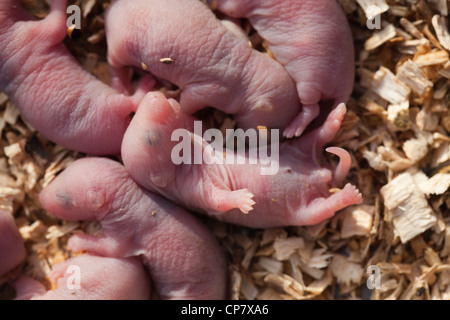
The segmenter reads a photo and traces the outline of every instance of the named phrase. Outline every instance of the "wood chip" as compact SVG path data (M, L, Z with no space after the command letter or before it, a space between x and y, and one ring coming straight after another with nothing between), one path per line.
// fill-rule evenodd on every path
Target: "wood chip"
M297 250L304 247L304 241L302 238L296 237L292 237L294 238L281 239L277 239L275 240L273 245L275 252L275 258L280 261L286 260L287 259Z
M432 19L432 24L435 30L438 39L441 45L446 49L450 51L450 32L449 34L447 19L444 17L438 15L434 15Z
M11 214L14 214L16 210L17 206L23 202L25 198L25 194L23 190L16 188L4 187L0 187L0 210L8 212Z
M367 18L368 19L370 20L379 15L387 11L389 8L388 4L383 0L356 0L358 4L362 7Z
M409 159L414 163L418 162L419 161L425 157L428 152L429 148L428 147L428 141L426 137L422 135L421 136L417 138L413 138L408 140L403 143L403 150L408 159Z
M361 282L364 272L363 268L358 264L350 261L347 257L341 255L335 254L330 265L331 272L335 276L338 283L346 285L350 285L352 283L357 283Z
M328 286L333 282L333 278L331 274L331 272L326 272L323 277L319 280L313 281L310 285L305 288L305 291L309 292L315 295L319 295L323 293Z
M319 269L327 268L330 263L333 256L334 255L330 253L324 248L320 248L313 250L311 257L308 259L307 263L309 267Z
M421 96L433 87L433 83L429 80L428 80L423 72L417 64L411 60L407 60L404 64L399 67L397 71L397 75L398 79L404 83L414 92L418 95Z
M77 222L67 222L60 226L59 225L55 225L48 227L45 237L46 239L59 238L64 236L74 231L80 227L80 224Z
M384 199L384 203L386 207L387 213L392 221L395 234L399 236L402 243L406 243L413 238L434 226L437 220L427 202L424 194L419 189L415 183L413 177L408 173L404 173L399 175L389 183L383 187L380 191Z
M413 36L418 39L420 39L424 38L424 37L423 33L419 31L417 27L407 19L406 18L402 18L401 20L400 18L400 23L405 30L407 32Z
M83 18L85 18L86 19L89 14L90 14L96 3L96 0L84 0L82 6Z
M410 120L409 109L409 101L405 99L402 103L389 105L387 112L387 120L391 123L393 130L405 130L409 129L411 124Z
M30 240L38 242L43 235L44 235L47 230L47 226L41 221L37 220L33 224L21 227L19 231L24 239L25 240Z
M25 139L21 139L19 142L15 143L12 144L3 148L5 154L8 159L9 164L14 165L18 164L25 159L26 155L25 149L26 141Z
M378 32L374 33L374 35L365 42L364 46L365 50L370 51L375 49L379 47L383 44L385 43L396 36L396 32L395 27L391 24L389 24L383 29Z
M6 109L3 115L3 118L6 122L7 123L11 125L15 125L20 114L20 112L12 103L8 101L6 104Z
M373 218L375 211L374 206L362 205L351 207L346 209L343 214L343 220L341 230L341 238L347 238L355 236L368 236L372 228L373 222Z
M283 291L287 294L295 299L302 299L304 295L304 289L302 285L290 276L285 274L281 275L270 274L265 277L264 281L268 284L277 288Z
M362 80L362 85L371 90L387 101L392 104L399 104L404 102L408 100L411 91L409 87L395 76L390 70L384 67L380 67L378 71L374 73L364 73L364 77Z
M164 64L173 64L174 62L175 61L171 58L167 57L168 58L160 58L162 59L158 60Z
M262 267L265 270L270 273L275 274L281 273L283 266L281 262L274 259L269 258L265 257L260 257L259 260L258 265Z
M450 187L450 173L438 173L429 178L422 172L419 172L413 176L416 182L418 174L423 177L423 178L418 186L423 193L428 196L431 195L441 195L445 193Z
M436 65L444 63L449 61L449 56L447 51L443 50L438 50L428 53L429 54L419 55L416 59L415 57L414 61L419 67Z
M258 288L244 277L242 280L240 291L240 292L246 300L255 300L257 296L259 291Z

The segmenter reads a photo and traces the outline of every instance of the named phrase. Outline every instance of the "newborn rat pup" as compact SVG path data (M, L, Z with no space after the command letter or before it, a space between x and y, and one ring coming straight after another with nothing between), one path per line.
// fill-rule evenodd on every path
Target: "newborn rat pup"
M135 181L145 188L163 195L167 198L189 209L208 213L224 221L256 228L283 226L313 225L333 216L335 212L348 206L362 202L361 193L349 183L341 190L334 193L330 192L330 187L337 187L342 183L350 168L351 161L348 152L340 148L333 147L326 150L340 157L340 164L332 170L322 155L323 147L333 139L340 126L346 110L345 105L341 104L331 112L322 126L299 138L286 141L280 144L277 164L278 172L271 175L261 175L262 163L251 164L248 153L241 165L236 161L232 164L226 161L213 163L205 160L199 164L188 163L174 164L173 151L179 143L172 135L178 129L192 126L176 101L172 99L167 100L162 93L151 92L144 97L123 139L122 158L126 168ZM251 211L249 215L240 214L239 210L245 213ZM227 150L226 154L233 153L233 150ZM193 137L194 143L198 139Z
M128 96L108 86L83 69L61 42L66 37L66 0L53 0L51 13L44 20L37 20L23 9L19 0L1 0L0 5L0 75L0 88L18 108L29 122L48 139L71 149L92 154L118 154L125 129L129 123L131 114L137 107L144 94L153 87L154 81L150 76L144 78L133 96Z
M12 269L17 266L20 262L24 260L25 256L25 249L23 241L21 236L15 224L13 216L9 213L2 210L0 210L0 276L4 274Z
M149 273L155 290L161 299L224 299L226 291L226 264L221 249L212 233L189 213L165 199L138 186L120 163L105 158L86 158L76 161L65 170L47 187L40 194L41 205L58 218L70 221L99 221L103 229L103 235L99 237L93 235L77 234L68 240L68 248L74 252L83 251L96 255L119 258L140 257Z
M130 66L147 71L157 77L170 81L181 89L180 104L186 114L192 114L205 107L212 107L233 115L239 128L255 128L260 125L272 128L285 128L300 111L300 106L293 81L290 76L280 64L266 55L251 48L246 41L238 37L221 23L206 5L197 0L123 0L112 2L105 15L105 28L108 47L108 60L115 71L114 83L119 88L128 86L125 67Z
M232 17L239 18L247 18L260 35L264 39L277 60L284 66L295 82L302 107L302 111L292 123L282 134L287 137L300 136L306 127L320 112L319 102L323 101L332 100L335 107L340 103L347 101L352 91L354 79L354 54L352 34L345 16L336 0L287 0L283 1L263 0L208 0L209 4L215 2L218 10Z
M23 276L13 283L16 293L15 300L148 300L150 297L150 280L148 275L139 258L135 257L133 258L121 259L95 256L87 254L74 257L53 266L50 276L51 281L58 286L55 289L47 291L45 287L39 282L33 279Z

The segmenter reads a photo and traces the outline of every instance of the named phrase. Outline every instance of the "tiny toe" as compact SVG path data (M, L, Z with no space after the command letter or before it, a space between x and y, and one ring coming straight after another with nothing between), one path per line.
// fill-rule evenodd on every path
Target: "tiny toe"
M253 208L252 206L244 205L240 208L240 209L242 213L247 214L254 209Z
M293 132L292 128L288 127L283 131L283 135L284 137L289 139L293 137L295 133Z
M305 128L303 125L300 127L298 127L298 124L292 124L286 128L283 132L283 136L288 139L300 136L303 132Z
M241 212L242 212L245 214L253 210L253 206L256 202L253 200L251 199L255 196L252 193L246 192L244 196L247 199L245 199L243 204L240 207Z
M287 138L297 137L301 136L304 131L309 124L319 115L320 109L319 104L314 104L312 105L303 105L302 110L292 122L288 126L283 132L283 136Z
M349 193L353 199L354 204L358 204L362 202L363 198L361 192L355 187L357 186L352 185L349 183L343 188L348 190Z

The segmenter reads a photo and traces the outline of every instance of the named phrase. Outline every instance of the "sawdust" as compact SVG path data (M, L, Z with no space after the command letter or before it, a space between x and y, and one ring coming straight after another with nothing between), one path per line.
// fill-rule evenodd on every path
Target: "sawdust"
M351 153L354 166L346 179L357 186L363 194L364 203L344 210L331 219L311 228L294 227L257 230L223 223L202 217L218 238L228 257L230 299L450 299L450 59L450 42L448 8L450 0L339 0L352 28L356 52L356 79L354 91L341 129L331 145L343 147ZM0 279L1 284L24 273L51 287L47 277L52 265L72 256L65 248L68 237L78 230L97 230L96 224L59 221L45 212L39 205L38 193L60 172L76 159L85 156L65 149L46 140L27 123L5 95L0 93L0 207L14 215L26 245L28 254L25 262ZM102 14L107 5L105 0L79 0L70 2L80 6L83 14L82 31L74 30L66 41L68 48L86 69L107 83L106 47ZM48 12L48 2L37 0L24 1L32 13L41 18ZM254 47L263 50L266 46L256 34L249 37Z

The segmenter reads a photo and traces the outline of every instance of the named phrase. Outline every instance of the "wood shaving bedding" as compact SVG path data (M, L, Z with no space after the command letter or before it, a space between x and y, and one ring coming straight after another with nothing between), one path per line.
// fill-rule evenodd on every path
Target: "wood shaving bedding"
M352 170L347 178L363 192L364 203L344 210L331 219L313 227L291 227L260 230L226 224L206 217L200 217L216 235L228 257L229 283L229 298L246 300L261 299L301 300L306 299L336 299L415 300L450 299L450 54L450 44L448 8L450 0L338 0L347 16L353 32L356 51L356 79L354 91L341 129L332 145L344 146L353 156ZM48 277L52 265L71 256L66 249L67 238L78 231L99 232L97 224L60 221L49 215L39 206L38 193L75 159L85 156L53 144L45 139L28 124L4 94L0 93L0 207L14 216L27 247L28 255L24 263L0 279L0 284L23 273L36 279L51 287ZM66 41L67 46L85 68L107 83L106 50L102 15L109 2L102 0L77 0L69 2L82 8L84 29ZM41 0L25 0L25 4L32 13L41 18L48 12L48 2ZM379 17L381 29L368 29L366 22ZM254 48L265 48L259 37L252 35Z

